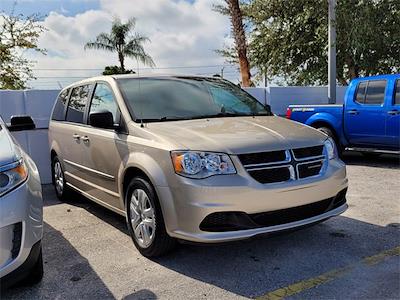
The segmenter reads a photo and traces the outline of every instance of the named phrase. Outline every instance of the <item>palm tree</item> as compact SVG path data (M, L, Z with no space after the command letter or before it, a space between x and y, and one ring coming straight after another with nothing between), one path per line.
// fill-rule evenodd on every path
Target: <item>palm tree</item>
M251 79L250 66L249 61L247 55L247 45L245 31L243 21L243 16L240 7L239 0L225 0L227 7L227 11L230 16L233 35L238 56L241 76L242 78L242 84L245 88L251 86Z
M119 18L114 18L112 24L111 33L101 33L97 36L95 41L86 43L83 49L92 49L103 50L111 52L117 52L121 70L123 73L125 70L125 57L131 57L151 67L156 66L150 55L145 52L143 45L144 43L149 41L149 38L133 31L136 24L135 18L130 18L126 23L122 23Z

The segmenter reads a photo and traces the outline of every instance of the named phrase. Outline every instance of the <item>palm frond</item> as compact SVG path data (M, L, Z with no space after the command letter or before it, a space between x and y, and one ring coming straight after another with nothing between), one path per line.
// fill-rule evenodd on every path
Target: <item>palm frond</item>
M135 33L135 37L128 41L128 43L124 46L123 51L124 55L136 59L146 65L153 67L156 65L150 55L145 52L143 45L144 42L150 41L150 39L144 36Z
M95 41L86 43L84 47L85 51L87 49L98 49L112 52L116 50L114 41L113 41L111 36L110 35L105 33L102 33L97 36Z

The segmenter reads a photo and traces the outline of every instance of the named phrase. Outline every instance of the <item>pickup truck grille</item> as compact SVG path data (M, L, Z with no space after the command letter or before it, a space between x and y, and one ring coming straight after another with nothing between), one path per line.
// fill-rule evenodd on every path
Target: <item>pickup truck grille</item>
M320 175L325 162L325 158L322 144L321 146L317 146L287 150L245 154L238 155L239 159L248 173L257 181L263 184L276 183L307 178Z

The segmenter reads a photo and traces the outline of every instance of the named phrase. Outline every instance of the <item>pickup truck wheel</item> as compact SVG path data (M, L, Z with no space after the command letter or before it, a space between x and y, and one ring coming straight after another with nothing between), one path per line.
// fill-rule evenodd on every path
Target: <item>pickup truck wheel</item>
M167 234L160 204L154 189L150 183L145 179L141 177L135 177L129 183L125 197L127 217L127 224L130 234L135 245L138 250L143 256L150 257L157 257L165 254L175 247L176 241Z
M330 137L332 138L332 139L335 143L338 153L339 157L342 157L343 148L337 138L335 134L330 128L321 126L323 127L318 127L316 128Z

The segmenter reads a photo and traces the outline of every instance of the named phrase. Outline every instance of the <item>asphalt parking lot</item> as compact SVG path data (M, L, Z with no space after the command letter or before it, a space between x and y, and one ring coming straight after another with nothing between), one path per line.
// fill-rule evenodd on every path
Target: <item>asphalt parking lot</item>
M15 287L6 291L1 295L2 299L204 299L228 299L245 298L278 299L285 297L292 299L399 299L400 292L400 166L398 157L385 156L371 160L354 153L345 157L350 184L348 194L349 209L345 214L304 230L272 237L214 246L180 245L176 251L165 257L152 260L142 257L136 250L127 232L123 218L79 196L65 204L57 201L51 186L44 186L45 207L44 212L45 217L44 248L45 273L43 281L34 287Z

